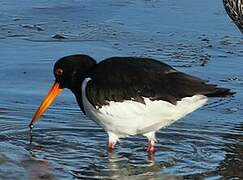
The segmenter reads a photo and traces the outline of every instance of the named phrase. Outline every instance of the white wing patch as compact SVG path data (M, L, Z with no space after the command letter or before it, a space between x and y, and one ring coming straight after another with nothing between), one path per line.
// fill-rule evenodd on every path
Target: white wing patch
M109 105L105 105L100 108L95 108L87 99L85 91L87 83L91 78L86 78L82 85L82 94L84 109L88 116L96 122L108 132L115 134L118 138L130 135L141 134L145 134L151 132L155 132L161 128L169 125L205 104L207 100L207 97L203 95L195 95L191 97L186 97L178 101L176 105L174 105L166 101L160 100L152 101L148 98L144 98L145 104L130 100L126 100L122 102L118 102L110 101Z

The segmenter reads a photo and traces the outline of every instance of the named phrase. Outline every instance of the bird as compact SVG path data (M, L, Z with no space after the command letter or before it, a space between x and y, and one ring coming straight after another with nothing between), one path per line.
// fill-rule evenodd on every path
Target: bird
M226 11L229 16L237 26L241 32L242 34L243 32L243 0L223 0L223 3Z
M210 97L221 97L230 96L234 94L229 88L221 88L197 77L178 71L171 66L161 61L150 58L136 57L111 57L99 62L87 55L83 54L76 54L63 57L56 62L53 69L55 80L53 85L35 113L29 125L31 129L38 120L64 88L71 90L75 97L81 111L105 130L108 135L108 143L107 147L108 151L112 151L121 138L134 135L144 135L148 140L147 152L152 155L155 151L155 144L157 140L155 133L162 128L166 127L190 113L204 105Z

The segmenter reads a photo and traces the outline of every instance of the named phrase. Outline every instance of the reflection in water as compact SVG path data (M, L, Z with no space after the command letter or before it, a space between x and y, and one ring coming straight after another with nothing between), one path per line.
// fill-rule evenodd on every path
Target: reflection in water
M142 159L139 160L141 161L145 161L140 164L136 159L137 163L131 161L134 161L125 155L127 154L119 155L118 155L114 152L110 152L112 153L108 153L108 159L102 159L107 162L105 162L97 164L91 164L88 166L84 168L77 170L73 171L73 174L76 178L81 179L136 179L182 179L179 177L167 174L162 172L161 169L160 165L153 160L150 159L149 162Z
M225 158L219 165L218 170L221 176L222 176L226 179L237 178L235 179L243 178L243 124L242 124L237 127L235 127L232 131L232 133L228 134L224 137L229 143L224 147L225 151L226 151Z
M55 179L53 172L50 167L47 160L39 160L33 157L22 147L14 145L12 145L6 142L0 142L0 179L12 179L23 180L27 179L34 180L40 180L42 179L51 180Z
M39 160L33 157L31 157L31 158L27 160L23 160L22 163L22 164L26 171L29 177L29 179L34 180L39 180L43 179L47 180L51 180L55 179L55 177L52 173L52 171L49 166L47 160Z
M165 161L156 162L156 155L151 157L147 156L146 147L146 139L142 137L133 137L126 139L122 143L118 145L116 150L109 154L106 149L106 138L103 131L99 129L91 129L87 130L86 128L82 129L57 128L55 129L34 129L33 134L32 142L28 148L33 157L40 159L46 159L50 162L51 161L55 166L54 174L58 174L59 177L68 173L78 179L125 179L129 178L138 179L142 178L159 179L163 178L166 179L180 179L180 178L163 171L165 167L173 165ZM80 138L78 142L73 138L79 136ZM161 150L163 148L159 147L157 148Z

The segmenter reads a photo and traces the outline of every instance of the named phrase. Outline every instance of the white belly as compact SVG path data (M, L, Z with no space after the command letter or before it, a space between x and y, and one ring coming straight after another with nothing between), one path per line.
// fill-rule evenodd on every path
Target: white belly
M195 95L191 97L186 97L179 101L174 105L166 101L158 100L152 101L148 98L144 98L145 104L130 100L122 101L124 102L115 102L113 101L109 102L109 105L105 105L100 108L96 108L90 103L86 97L85 92L86 85L90 78L86 78L83 83L82 88L82 94L84 109L87 115L96 122L109 133L109 132L113 133L119 137L138 134L145 134L151 132L157 131L161 128L169 125L205 104L207 100L207 97L202 95Z

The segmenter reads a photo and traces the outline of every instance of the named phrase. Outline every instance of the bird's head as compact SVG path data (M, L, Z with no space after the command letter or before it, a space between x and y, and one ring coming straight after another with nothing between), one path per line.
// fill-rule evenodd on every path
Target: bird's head
M72 90L77 87L81 88L82 79L84 79L90 70L96 63L96 61L90 57L86 55L70 55L72 56L67 56L60 59L56 62L54 66L53 71L55 78L55 83L58 83L60 88L63 89L63 88L67 88Z
M67 88L73 91L75 91L75 89L81 89L82 80L86 77L89 71L95 66L96 62L94 59L86 55L70 55L72 56L67 56L60 59L55 63L53 71L55 77L55 81L52 87L49 91L47 95L42 102L33 117L31 122L29 126L32 127L34 123L36 123L40 117L47 109L55 99L60 93L61 92L63 88Z

